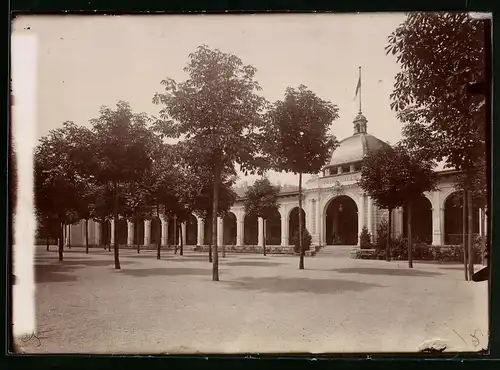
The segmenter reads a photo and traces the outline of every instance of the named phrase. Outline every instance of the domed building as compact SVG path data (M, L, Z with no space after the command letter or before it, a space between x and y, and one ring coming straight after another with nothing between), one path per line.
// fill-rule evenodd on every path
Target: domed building
M391 147L387 143L368 133L366 118L361 112L354 118L354 133L341 141L320 173L314 176L304 184L302 214L303 223L312 236L312 244L316 246L335 245L358 245L361 229L365 226L372 237L372 242L377 241L377 229L383 219L388 219L388 212L377 207L373 200L357 185L364 156L371 151ZM235 189L239 197L226 216L218 219L218 244L238 247L249 246L262 246L264 241L264 224L266 228L266 245L280 247L274 249L282 252L293 251L293 238L298 229L298 188L294 186L285 186L281 188L279 212L265 222L261 218L245 216L243 204L245 190L245 186ZM413 207L412 235L432 245L460 244L462 235L462 215L460 199L454 187L456 172L445 168L441 163L436 169L438 176L437 190L425 193ZM134 223L124 220L100 222L89 221L89 244L100 245L114 243L114 227L118 228L119 243L124 246L141 245L147 246L159 242L163 245L171 245L176 241L182 239L185 245L208 246L210 238L210 225L193 214L189 221L182 224L181 235L175 233L171 222L167 219L145 220ZM67 226L65 240L74 245L84 245L85 225L83 221L76 225ZM392 237L406 234L406 212L402 208L392 211ZM483 210L475 208L474 233L483 233L480 221Z

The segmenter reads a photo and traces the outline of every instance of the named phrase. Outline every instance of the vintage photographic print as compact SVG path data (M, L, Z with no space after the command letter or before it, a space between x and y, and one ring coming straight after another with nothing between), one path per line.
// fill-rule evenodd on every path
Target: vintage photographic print
M18 15L12 21L11 87L12 143L11 161L13 334L16 354L171 354L481 352L488 348L489 243L488 129L491 119L491 17L486 13L407 13L326 14L123 15Z

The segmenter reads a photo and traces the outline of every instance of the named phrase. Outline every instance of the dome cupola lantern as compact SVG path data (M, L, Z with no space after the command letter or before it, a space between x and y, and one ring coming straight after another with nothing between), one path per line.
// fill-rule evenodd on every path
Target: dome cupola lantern
M360 112L359 112L357 116L355 118L353 122L354 124L354 134L366 134L367 132L367 122L368 122L365 116Z

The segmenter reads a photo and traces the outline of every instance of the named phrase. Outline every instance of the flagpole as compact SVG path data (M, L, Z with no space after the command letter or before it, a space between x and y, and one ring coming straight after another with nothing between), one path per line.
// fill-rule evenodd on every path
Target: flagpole
M362 111L361 108L362 108L361 103L361 93L362 95L361 87L362 89L361 84L361 66L359 66L359 79L360 83L359 88L359 111L360 115Z

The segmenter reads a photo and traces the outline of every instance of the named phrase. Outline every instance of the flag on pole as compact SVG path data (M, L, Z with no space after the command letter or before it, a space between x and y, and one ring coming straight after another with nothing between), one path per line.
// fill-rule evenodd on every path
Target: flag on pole
M353 100L357 97L359 92L361 88L361 76L359 76L357 85L354 98Z

